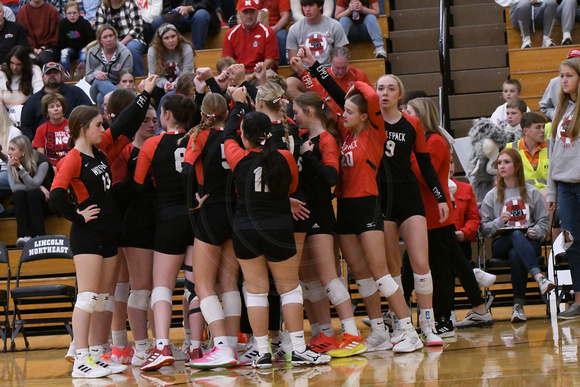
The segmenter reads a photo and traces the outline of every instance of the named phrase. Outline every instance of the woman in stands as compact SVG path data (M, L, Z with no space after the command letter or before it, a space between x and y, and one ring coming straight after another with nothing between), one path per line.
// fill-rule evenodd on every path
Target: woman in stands
M104 24L97 29L96 36L96 40L87 46L87 60L85 80L91 85L90 94L92 100L96 102L102 114L103 100L105 95L115 90L119 81L120 73L125 70L131 71L133 68L133 64L130 51L118 41L117 31L110 25Z
M552 124L550 162L548 178L548 208L554 211L557 202L562 229L566 230L573 236L573 242L566 252L571 272L575 298L575 302L565 311L559 314L559 319L580 319L580 220L578 216L580 205L579 186L580 173L576 162L579 158L580 111L578 105L580 66L580 58L571 58L563 62L560 68L561 86L558 105Z
M181 74L190 73L194 71L194 63L193 58L194 52L191 45L177 30L173 24L166 23L162 25L157 29L147 53L148 70L150 75L155 74L159 75L155 94L160 96L174 90L176 86L177 80Z
M113 310L114 299L108 295L114 293L117 277L117 249L120 232L120 218L116 202L111 190L111 175L109 163L117 157L127 142L117 140L132 138L140 126L130 124L137 119L141 121L145 114L156 77L146 78L145 90L119 117L107 131L103 132L102 119L97 109L82 105L74 109L69 118L70 142L71 151L59 163L50 194L50 208L72 222L70 237L77 273L78 293L73 316L73 328L76 350L72 377L93 378L124 371L126 367L111 362L104 354L103 344L107 341L111 321L103 312ZM68 189L73 193L69 200ZM89 340L92 344L89 353Z
M0 104L4 105L8 111L21 107L27 100L30 96L43 88L42 72L38 66L33 64L30 58L28 49L22 46L15 46L10 51L6 57L6 61L2 66L2 71L0 71ZM19 123L20 112L14 112L14 121Z
M139 184L143 184L148 171L151 171L155 186L155 206L156 222L153 263L153 290L151 296L151 306L154 312L156 341L154 351L140 367L142 371L157 370L163 366L173 364L175 360L169 343L169 332L172 315L172 296L178 274L185 261L186 268L185 273L188 287L194 296L191 267L194 235L187 208L184 188L182 184L182 164L184 160L186 144L178 141L184 137L195 108L194 101L182 95L174 94L166 97L163 102L161 112L161 124L164 131L162 135L153 137L145 141L139 153L134 179Z
M120 72L119 77L119 81L117 85L117 88L122 88L137 92L136 91L136 84L135 77L131 71L127 70L124 70Z
M251 112L244 115L243 104L247 99L246 90L243 86L235 90L232 97L236 102L226 124L225 135L225 153L228 163L232 169L238 195L236 202L236 213L233 221L234 235L233 241L234 249L246 281L248 314L259 353L251 365L257 368L271 368L273 362L268 336L268 293L270 285L268 271L272 273L280 297L286 326L292 342L292 366L326 363L330 360L329 356L316 354L306 346L304 338L302 310L302 293L298 277L299 265L292 228L292 218L288 194L295 191L298 181L298 170L291 152L277 149L277 144L272 141L271 119L261 112ZM242 117L240 138L236 134L240 117Z
M368 347L391 348L389 336L383 324L377 288L384 297L388 299L391 308L401 319L403 336L392 349L396 352L411 352L423 346L411 322L401 289L390 275L385 254L383 224L380 212L379 192L376 179L386 137L385 126L380 115L379 96L364 82L356 82L347 95L326 72L313 57L308 47L300 48L299 55L314 70L314 75L343 110L343 114L337 125L342 143L338 184L335 190L338 210L337 221L340 246L350 268L354 273L361 296L369 299L364 301L371 319L372 333L364 344ZM364 259L360 259L362 253Z
M448 218L449 210L441 185L430 161L423 128L419 119L398 110L398 100L404 96L404 88L399 78L393 75L384 75L377 81L376 88L387 135L381 169L379 176L382 188L381 196L385 235L387 258L389 268L395 276L395 281L400 285L401 256L399 250L399 233L406 245L414 275L414 287L420 309L420 326L428 346L443 345L442 339L436 334L435 323L432 306L433 288L428 255L427 224L425 212L417 179L411 168L411 157L414 152L421 175L437 201L439 221L443 222ZM396 328L392 338L393 343L397 343L402 332Z
M10 167L8 177L10 186L14 194L13 198L17 227L17 247L22 247L33 237L45 235L44 216L48 209L47 204L50 186L54 175L54 171L47 157L33 149L29 139L25 136L21 135L10 140L8 148L9 163Z
M514 297L513 311L511 321L516 322L527 321L523 308L525 301L527 274L537 281L542 295L546 295L550 291L555 288L554 284L545 277L538 266L538 258L541 254L541 242L545 239L549 226L547 209L541 194L536 188L525 182L522 160L517 149L507 148L500 152L497 159L498 172L496 178L496 186L485 197L480 208L481 218L481 229L485 238L493 238L492 247L492 256L502 259L509 260Z

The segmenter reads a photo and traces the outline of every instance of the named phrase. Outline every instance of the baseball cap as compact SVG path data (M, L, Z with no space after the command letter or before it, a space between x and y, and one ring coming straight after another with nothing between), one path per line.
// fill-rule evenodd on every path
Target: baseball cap
M580 58L580 49L573 49L569 51L567 57L568 59L573 58Z
M239 11L243 11L247 9L252 9L259 10L259 4L260 6L259 0L239 0L237 10Z
M45 64L42 69L42 73L45 74L49 71L52 70L56 70L60 72L62 72L62 68L60 64L56 62L49 62Z

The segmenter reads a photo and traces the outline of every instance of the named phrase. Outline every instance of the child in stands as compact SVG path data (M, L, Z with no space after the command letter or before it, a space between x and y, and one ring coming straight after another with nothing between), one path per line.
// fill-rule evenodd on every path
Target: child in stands
M502 88L502 96L506 102L498 107L491 116L491 121L496 125L506 124L507 120L507 115L506 110L507 106L507 102L520 96L522 91L521 83L515 79L508 79L503 83Z
M85 47L96 38L95 33L89 21L81 17L80 7L78 3L71 1L65 5L65 10L66 18L61 20L59 26L59 47L61 51L61 63L66 70L70 73L71 69L71 60L78 59L75 75L75 79L79 80L84 77L86 69L86 54Z
M512 132L519 132L522 130L520 124L522 116L528 109L527 104L522 100L518 98L515 98L506 103L506 114L507 124L506 129Z

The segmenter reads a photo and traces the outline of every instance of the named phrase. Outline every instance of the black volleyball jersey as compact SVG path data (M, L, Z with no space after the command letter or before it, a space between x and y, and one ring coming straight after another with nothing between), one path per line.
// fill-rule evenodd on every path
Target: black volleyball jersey
M148 171L150 171L155 185L155 205L158 215L165 219L184 215L187 211L181 173L185 154L186 142L182 142L179 146L177 142L185 135L185 131L180 131L176 132L165 132L158 136L152 137L146 140L139 153L135 173L134 180L140 184L144 183Z
M274 140L278 149L287 150L293 154L295 161L298 161L300 154L300 148L299 129L295 123L290 119L287 120L288 130L287 134L282 121L272 121L272 140Z

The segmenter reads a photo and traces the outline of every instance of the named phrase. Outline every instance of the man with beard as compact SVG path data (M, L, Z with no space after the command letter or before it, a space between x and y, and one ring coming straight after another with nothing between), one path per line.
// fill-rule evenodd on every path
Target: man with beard
M48 119L42 115L41 101L44 96L49 93L59 93L65 98L67 109L65 116L67 118L74 108L80 105L85 105L92 106L93 104L90 99L83 90L75 86L68 85L63 82L62 75L62 68L59 63L49 62L43 66L43 81L45 86L39 91L31 96L24 105L21 116L21 132L33 141L37 128Z

